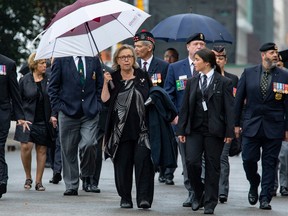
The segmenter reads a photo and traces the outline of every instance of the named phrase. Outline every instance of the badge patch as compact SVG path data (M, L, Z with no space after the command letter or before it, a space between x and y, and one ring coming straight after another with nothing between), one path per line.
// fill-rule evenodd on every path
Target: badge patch
M6 75L6 65L0 65L0 75Z

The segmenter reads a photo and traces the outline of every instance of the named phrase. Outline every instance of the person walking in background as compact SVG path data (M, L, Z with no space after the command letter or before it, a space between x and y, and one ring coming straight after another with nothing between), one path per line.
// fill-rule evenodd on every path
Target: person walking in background
M164 61L168 62L169 64L172 63L177 62L179 59L179 55L178 51L174 48L167 48L164 53Z
M220 203L222 203L227 202L229 190L229 175L230 171L229 158L229 152L231 145L230 143L225 143L223 149L221 156L221 170L219 184L219 199ZM236 75L226 72L224 68L227 62L227 56L225 47L221 45L217 45L219 46L213 46L212 50L214 53L216 57L216 62L219 66L221 70L221 75L226 77L232 80L233 90L233 92L236 92L236 90L238 82L238 78Z
M62 172L62 165L61 152L61 148L59 136L59 128L57 123L55 127L56 127L55 132L56 132L55 137L55 145L52 145L49 149L48 147L47 151L51 151L47 154L46 154L48 158L49 156L50 157L49 164L50 165L53 172L53 176L52 177L49 181L49 183L58 184L62 179L61 170ZM51 73L51 69L53 62L53 58L51 58L51 59L46 62L48 62L45 74L46 74L48 80L48 84L50 81ZM47 169L47 159L46 157L46 162L45 166Z
M235 121L235 134L237 138L242 131L242 155L243 165L246 175L246 177L250 184L248 196L248 200L251 205L256 205L259 197L260 205L260 209L269 210L273 209L270 204L272 199L272 195L275 178L275 171L281 146L282 140L288 141L288 98L284 91L288 83L288 73L275 66L278 60L278 49L274 42L263 44L260 48L262 62L258 65L244 69L238 84L235 102L234 112L236 116ZM246 98L246 107L243 116L243 129L239 128L243 105ZM257 171L260 158L262 162L262 179ZM260 197L258 194L258 187L261 181L261 188Z
M166 185L173 185L175 184L173 180L174 178L174 173L176 169L177 168L170 168L162 167L163 166L159 167L159 177L158 179L160 183L164 183L164 181ZM164 53L164 61L168 62L169 64L178 61L179 57L179 55L178 51L174 48L167 48ZM176 156L178 156L177 146L175 149ZM165 86L165 81L164 84Z
M133 39L134 41L134 45L136 54L138 58L137 62L138 62L139 66L146 72L148 72L149 76L151 79L153 85L163 87L167 73L168 68L169 64L163 60L155 56L154 57L155 44L155 40L153 34L144 30L143 31L136 34Z
M101 96L101 92L103 84L103 74L100 62L98 58L92 57L71 56L69 57L55 58L52 67L52 71L48 91L50 97L52 108L52 113L53 123L56 124L58 119L59 133L63 170L63 178L65 183L66 189L63 196L77 196L79 185L79 175L80 171L83 183L83 189L87 192L99 192L98 188L93 181L93 176L95 172L96 147L97 143L97 128L99 117L99 112L102 107ZM80 170L78 164L78 148L80 153Z
M186 47L188 52L188 57L175 63L171 63L169 66L166 80L165 81L164 89L166 90L177 109L178 114L179 112L183 98L186 85L188 79L197 74L194 69L194 64L193 64L195 52L205 47L205 36L201 33L195 33L188 38L186 43ZM185 150L185 143L182 143L177 139L179 151L181 156L182 164L183 168L184 184L185 187L188 191L188 195L187 199L183 202L182 207L191 207L193 196L193 191L189 181L187 172L185 156L186 155ZM178 115L173 122L177 125L173 127L175 132L177 129Z
M154 189L154 169L151 158L151 149L149 141L146 114L144 103L148 99L149 90L152 85L150 78L147 72L143 72L139 67L136 61L136 54L133 47L127 45L123 45L115 51L113 58L113 67L116 71L111 75L108 71L104 75L104 83L101 98L104 103L109 106L104 140L105 152L105 158L109 157L113 160L115 181L117 191L121 199L120 204L121 208L133 208L132 196L131 193L133 182L133 167L135 167L136 193L136 199L138 208L146 209L151 207L153 199ZM114 84L115 88L111 89L108 84L111 80Z
M276 196L277 195L278 183L278 170L279 172L280 192L281 196L288 196L288 142L284 140L282 143L278 159L279 164L277 164L275 175L275 182L274 187L273 196ZM282 56L279 52L278 58L279 58L277 63L276 66L284 70L288 73L288 69L284 67L284 63L282 63L286 60L287 62L287 59L284 59L284 55Z
M40 191L45 191L45 188L42 183L42 178L45 166L47 146L55 145L55 132L50 120L51 116L51 107L49 98L47 92L47 77L45 76L46 66L46 59L34 60L37 53L33 53L29 56L28 63L31 72L28 73L21 78L19 85L21 97L23 102L23 106L25 117L25 119L31 122L30 130L23 131L22 127L17 126L14 139L21 142L21 158L26 178L24 188L27 190L31 189L33 181L31 173L32 155L32 150L35 143L36 157L37 164L36 173L35 190Z
M16 119L18 124L23 126L23 130L30 128L25 120L24 111L23 112L22 102L19 91L19 87L17 79L16 66L15 62L9 58L5 56L0 54L0 93L1 91L0 98L0 123L1 121L0 128L0 198L7 192L8 174L8 167L5 158L5 146L9 131L11 118L12 108L13 110L15 119ZM12 106L10 105L12 101Z

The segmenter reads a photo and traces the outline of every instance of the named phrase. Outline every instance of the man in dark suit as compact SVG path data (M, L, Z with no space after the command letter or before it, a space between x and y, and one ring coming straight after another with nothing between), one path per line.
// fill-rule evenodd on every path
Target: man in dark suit
M168 68L168 71L164 86L165 91L166 90L177 109L178 114L183 100L183 98L186 85L187 79L198 73L194 69L193 61L195 52L205 47L205 36L201 33L197 33L190 36L187 40L186 46L188 53L188 57L175 63L171 63ZM181 156L182 163L183 169L184 183L185 187L188 191L188 197L183 203L183 207L191 207L193 195L193 191L191 187L187 172L185 157L185 143L178 142L179 151ZM178 115L173 123L177 124L178 120ZM173 131L177 131L177 126L175 126Z
M100 96L103 84L103 75L99 59L94 57L70 57L56 58L52 66L52 70L48 92L51 100L53 121L57 122L57 117L59 122L59 133L62 155L63 173L63 177L66 187L65 195L78 195L79 181L78 154L78 147L80 154L80 167L83 184L83 189L87 192L100 192L97 186L93 183L93 178L95 171L95 165L97 138L97 128L99 117L99 111L101 110L102 104Z
M223 149L221 156L221 170L219 184L219 199L220 203L222 203L227 202L228 198L229 188L229 176L230 170L229 157L229 153L231 145L230 143L225 143ZM227 62L227 56L225 47L221 45L215 45L212 50L215 54L216 58L216 62L219 66L221 70L221 75L226 77L232 80L233 89L233 93L235 93L237 88L238 80L239 80L237 76L233 74L226 72L224 68Z
M1 91L0 98L0 123L1 121L0 128L0 199L2 196L2 194L5 194L7 190L8 172L8 167L5 160L5 145L8 135L10 126L11 116L11 102L12 102L15 118L19 123L24 124L24 115L21 98L19 92L19 88L17 79L16 66L14 61L5 56L0 54L0 93Z
M133 39L134 41L134 45L137 57L139 58L137 61L141 69L142 68L145 72L146 70L151 78L151 80L153 85L163 87L167 73L168 68L169 64L163 60L155 56L154 57L155 41L154 36L150 32L144 31L141 32L136 34Z
M153 86L159 86L163 88L166 77L169 64L165 61L155 56L154 57L155 44L155 40L153 34L144 30L135 35L133 39L134 41L134 45L136 54L138 58L137 62L138 62L139 66L145 71L147 71L151 79ZM166 178L165 178L164 174L165 170L165 167L159 167L159 175L158 179L160 183L162 183L166 182ZM167 180L169 185L174 184L173 180L172 182L173 176L173 170L171 174L171 171L170 174L171 178Z
M278 51L277 46L273 43L265 43L260 48L262 63L256 66L245 69L239 81L235 101L235 107L234 112L236 116L235 121L235 131L236 137L241 133L240 122L244 100L246 100L246 107L243 116L242 145L242 152L243 166L246 173L246 177L250 184L250 189L248 195L248 200L251 205L255 205L258 200L258 187L261 181L261 190L259 199L260 203L260 209L271 210L271 203L275 176L275 171L282 140L288 140L288 98L287 93L288 77L288 73L275 66L278 60ZM261 158L262 162L262 180L257 171L258 167L257 163Z

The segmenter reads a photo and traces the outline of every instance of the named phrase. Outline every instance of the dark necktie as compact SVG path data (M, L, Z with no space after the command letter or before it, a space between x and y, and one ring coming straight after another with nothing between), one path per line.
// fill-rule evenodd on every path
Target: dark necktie
M262 96L264 99L267 93L268 85L269 75L269 71L265 71L262 78L260 85Z
M145 61L144 63L143 61L143 69L146 73L147 71L147 67L145 66L149 63Z
M84 66L81 56L78 56L78 60L79 58L78 63L78 71L80 75L80 81L83 86L85 81L84 72Z
M193 66L192 75L193 78L197 73L197 70L196 72L195 68L193 61L190 68Z
M203 75L203 79L202 88L202 93L206 93L205 92L207 89L207 76L205 75Z

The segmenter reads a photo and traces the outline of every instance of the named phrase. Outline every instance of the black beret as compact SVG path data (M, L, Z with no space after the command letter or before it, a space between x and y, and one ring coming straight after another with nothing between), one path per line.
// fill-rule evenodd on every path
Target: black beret
M149 41L153 43L154 44L155 44L155 40L153 34L145 30L142 30L142 31L136 34L133 39L135 41L133 42L142 41Z
M225 51L225 46L220 45L216 45L214 46L213 46L212 50L216 51L217 53L221 53Z
M282 60L280 61L287 62L288 62L288 50L282 50L284 51L279 51L279 57L280 55Z
M259 50L259 51L264 52L270 50L278 50L278 48L275 43L269 42L270 43L266 43L261 46Z
M205 37L203 33L195 33L192 35L188 38L187 38L186 42L187 44L191 42L192 41L198 40L206 42L205 41Z

